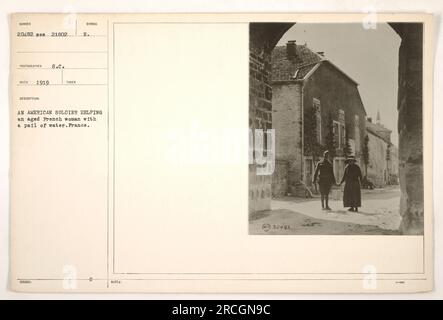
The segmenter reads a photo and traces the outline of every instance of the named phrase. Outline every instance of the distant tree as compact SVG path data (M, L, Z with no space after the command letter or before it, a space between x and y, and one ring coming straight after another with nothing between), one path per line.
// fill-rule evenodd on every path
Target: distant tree
M388 162L391 158L390 151L390 145L388 145L386 151L386 159Z
M335 141L334 130L333 121L333 117L331 113L330 112L328 116L327 129L325 142L325 146L328 151L331 158L332 159L336 156L336 151L337 141Z
M390 162L391 158L391 152L390 147L391 147L388 143L386 151L386 159L387 177L387 181L389 185L391 182Z
M367 134L364 139L363 147L362 148L362 152L363 162L365 166L365 176L367 176L367 168L369 164L369 137Z

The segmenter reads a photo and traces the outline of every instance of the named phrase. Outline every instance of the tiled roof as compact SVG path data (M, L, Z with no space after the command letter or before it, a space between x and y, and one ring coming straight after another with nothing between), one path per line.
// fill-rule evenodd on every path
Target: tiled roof
M281 46L275 47L272 53L272 81L287 80L292 80L303 79L317 64L323 60L323 57L312 51L305 45L296 45L296 58L292 60L287 59L286 46Z
M387 128L382 125L378 124L369 121L368 120L366 125L369 130L376 132L391 132L393 131Z
M366 127L367 131L368 131L385 141L389 144L391 144L391 142L384 137L383 133L389 133L389 134L393 131L387 128L382 125L378 124L368 121L366 121Z
M296 52L297 54L295 59L291 60L287 59L286 46L281 46L275 47L272 53L272 81L302 80L312 70L320 63L327 63L334 68L350 81L356 85L358 85L358 83L333 63L318 53L314 52L305 45L296 45Z

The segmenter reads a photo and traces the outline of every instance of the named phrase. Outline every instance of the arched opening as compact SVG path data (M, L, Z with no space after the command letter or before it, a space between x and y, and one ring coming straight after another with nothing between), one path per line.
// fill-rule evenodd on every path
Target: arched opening
M312 37L313 31L303 25L298 25L283 23L255 23L250 25L250 129L268 129L274 127L279 116L272 104L278 99L291 99L275 92L284 88L284 79L275 79L272 67L277 62L272 59L272 53L276 45L281 53L286 55L291 49L282 47L290 44L287 40L295 40L296 49L301 41L304 45L306 33L312 33L309 37L312 48L307 48L318 55L323 55L322 51L331 56L332 67L336 67L333 60L338 60L337 64L344 65L345 70L339 70L352 80L351 73L367 75L367 79L363 79L363 99L364 115L352 115L354 123L360 123L362 127L366 127L366 117L377 123L376 109L386 116L387 126L393 133L391 138L394 148L387 148L381 156L385 160L398 157L398 163L396 167L382 169L380 179L385 182L395 178L397 169L401 192L400 212L401 218L400 234L423 234L423 195L422 132L421 78L422 68L422 24L401 23L380 25L379 30L393 43L384 56L386 67L391 67L390 76L374 82L376 75L370 74L376 72L367 61L364 52L358 55L361 60L352 62L345 55L340 57L340 50L346 50L349 46L344 47L344 43L350 40L337 34L337 30L317 30L317 33L328 32L336 35L316 39ZM269 210L271 198L276 189L270 176L255 176L254 165L250 165L250 212ZM312 175L312 165L303 156L305 137L296 142L301 144L302 156L294 159L293 163L279 162L277 149L276 161L277 179L282 179L285 183L294 184L294 180L307 181L306 176ZM339 141L348 134L354 139L353 149L363 165L361 152L367 133L366 129L356 130L354 125L350 125L350 118L346 113L343 117L343 126L336 118L331 131L337 132ZM305 98L300 105L316 105L320 110L323 106L321 101L310 96L307 103ZM383 45L372 46L367 37L366 50L383 50ZM321 126L324 132L320 134L319 142L326 138L327 127ZM275 80L281 80L283 85L273 88ZM303 77L311 71L299 69ZM343 157L336 164L337 171L342 170L340 162ZM294 141L286 137L286 147ZM289 175L279 174L286 170L294 173ZM392 57L392 46L400 52L394 52L395 58ZM294 80L300 78L300 74L292 75ZM391 71L393 67L398 70L398 75ZM376 101L383 101L385 105L377 105ZM348 125L352 128L351 133L346 132ZM346 33L358 31L348 28ZM397 83L393 82L392 76L397 77ZM398 121L398 126L393 124L394 120ZM310 29L319 28L318 24ZM334 44L340 49L335 51ZM344 28L342 24L335 28ZM304 114L300 120L306 119ZM361 50L366 49L360 44ZM284 118L287 114L282 113Z

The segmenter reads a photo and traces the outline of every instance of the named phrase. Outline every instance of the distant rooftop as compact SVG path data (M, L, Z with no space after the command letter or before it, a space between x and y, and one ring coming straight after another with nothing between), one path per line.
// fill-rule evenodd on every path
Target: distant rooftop
M390 135L392 131L381 124L373 123L371 118L368 118L366 122L366 127L367 131L368 131L384 140L388 143L391 143L390 139Z

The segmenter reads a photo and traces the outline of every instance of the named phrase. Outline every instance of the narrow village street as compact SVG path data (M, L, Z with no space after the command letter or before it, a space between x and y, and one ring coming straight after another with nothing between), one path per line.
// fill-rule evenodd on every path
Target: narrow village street
M351 212L344 208L338 190L332 191L330 197L335 198L329 202L332 211L322 210L319 197L305 199L289 197L273 199L271 203L271 210L253 213L250 215L249 234L265 235L270 234L307 235L368 235L373 234L396 235L401 221L399 213L400 191L398 186L388 186L384 188L369 190L362 190L362 206L358 212Z

